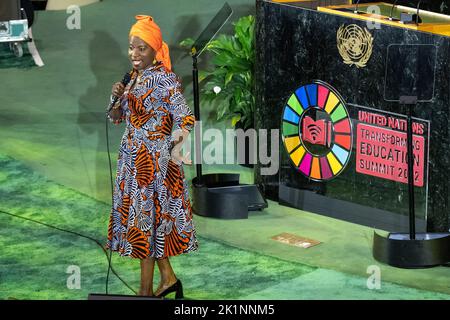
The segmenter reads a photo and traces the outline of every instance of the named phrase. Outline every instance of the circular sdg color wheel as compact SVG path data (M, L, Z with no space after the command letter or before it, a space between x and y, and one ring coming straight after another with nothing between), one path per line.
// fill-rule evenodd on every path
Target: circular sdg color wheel
M330 180L339 175L345 168L351 156L352 144L352 124L344 101L336 90L327 83L320 81L315 82L299 87L288 99L282 113L282 135L283 143L292 163L305 177L317 181L323 181Z

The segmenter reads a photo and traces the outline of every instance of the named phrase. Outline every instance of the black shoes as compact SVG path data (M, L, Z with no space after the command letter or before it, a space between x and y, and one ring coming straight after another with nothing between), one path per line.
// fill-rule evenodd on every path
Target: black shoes
M170 293L175 292L175 299L183 299L183 289L181 281L177 279L176 283L175 283L170 287L165 290L158 295L155 296L158 298L162 298L169 294Z

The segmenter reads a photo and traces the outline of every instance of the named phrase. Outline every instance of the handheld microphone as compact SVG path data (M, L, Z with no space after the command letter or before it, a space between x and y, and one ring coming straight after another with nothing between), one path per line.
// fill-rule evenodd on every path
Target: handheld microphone
M125 86L130 82L131 78L131 76L129 72L127 72L124 76L122 80L121 79L121 83ZM116 103L119 98L120 97L115 96L112 102L107 111L108 114L110 112L112 108Z

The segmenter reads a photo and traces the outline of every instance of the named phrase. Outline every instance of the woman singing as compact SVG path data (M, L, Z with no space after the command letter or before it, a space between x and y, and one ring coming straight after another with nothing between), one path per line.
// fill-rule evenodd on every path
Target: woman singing
M181 147L192 129L195 119L183 96L181 85L177 77L171 70L171 64L167 44L163 42L160 29L150 16L139 15L129 34L129 48L128 53L133 69L130 82L126 85L115 83L112 88L109 118L116 124L126 120L126 126L118 154L117 175L114 186L113 203L109 225L107 246L121 255L140 259L141 273L141 281L139 295L163 297L172 292L176 292L176 298L183 298L182 282L177 278L169 262L169 257L192 251L198 248L188 192L187 184L184 178L183 164L191 164L188 152L185 156L181 156ZM155 260L160 271L161 279L157 289L153 291L153 279Z

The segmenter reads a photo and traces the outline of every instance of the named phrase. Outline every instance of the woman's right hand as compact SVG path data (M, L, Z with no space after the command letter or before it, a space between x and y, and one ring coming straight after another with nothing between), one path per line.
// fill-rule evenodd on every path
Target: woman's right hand
M120 82L116 82L118 83L113 84L112 89L112 95L119 98L123 95L125 88L125 86Z

